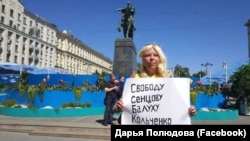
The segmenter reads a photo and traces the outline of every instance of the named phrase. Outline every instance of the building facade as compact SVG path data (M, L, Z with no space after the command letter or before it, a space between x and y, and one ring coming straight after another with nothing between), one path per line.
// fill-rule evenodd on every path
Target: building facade
M85 74L91 74L95 72L94 71L111 73L112 61L106 57L92 49L71 35L64 31L59 31L55 24L49 23L43 18L37 14L34 14L25 9L21 1L19 0L0 0L0 62L5 62L9 63L22 64L43 68L56 70L62 73Z
M56 47L57 45L57 48L56 67L61 68L68 70L72 73L77 74L91 74L95 72L96 71L100 72L100 73L104 71L105 72L111 73L112 64L111 60L107 58L101 54L92 49L79 40L75 38L70 34L66 31L60 32L58 30L57 35L58 41Z

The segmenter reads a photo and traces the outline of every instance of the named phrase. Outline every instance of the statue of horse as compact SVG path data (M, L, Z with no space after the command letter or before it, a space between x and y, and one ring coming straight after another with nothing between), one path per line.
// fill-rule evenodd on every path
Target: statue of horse
M121 11L122 15L122 18L120 24L117 29L118 29L119 33L121 30L121 28L123 28L123 32L124 38L129 38L133 39L133 33L136 28L135 27L134 19L135 9L131 4L132 3L128 2L127 6L128 7L120 8L114 11Z
M123 21L122 21L120 26L123 28L123 32L124 38L129 38L133 39L133 34L135 29L134 22L132 18L133 17L127 17L125 16Z

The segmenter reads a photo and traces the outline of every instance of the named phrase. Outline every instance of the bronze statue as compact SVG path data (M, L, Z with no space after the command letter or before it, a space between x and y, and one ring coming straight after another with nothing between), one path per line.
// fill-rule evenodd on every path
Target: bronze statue
M130 2L128 2L126 7L121 8L114 10L117 11L121 11L122 15L121 21L117 29L120 33L121 32L121 28L123 28L124 39L125 38L129 38L133 39L133 34L134 30L136 30L135 24L134 21L135 9Z

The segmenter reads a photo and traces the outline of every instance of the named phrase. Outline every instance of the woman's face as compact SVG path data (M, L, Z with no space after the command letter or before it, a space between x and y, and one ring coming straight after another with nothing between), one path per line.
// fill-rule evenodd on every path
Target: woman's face
M158 68L160 61L159 55L154 48L151 49L145 52L142 59L143 63L143 65L145 68L147 72L147 73L151 73L149 74L154 75L156 72Z

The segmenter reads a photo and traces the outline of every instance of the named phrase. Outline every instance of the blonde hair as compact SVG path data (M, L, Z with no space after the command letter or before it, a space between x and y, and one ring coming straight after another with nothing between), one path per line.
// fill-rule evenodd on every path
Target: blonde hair
M158 71L156 75L158 77L168 77L169 75L166 70L167 68L167 59L160 46L154 43L152 44L147 44L140 50L139 55L139 56L142 60L144 55L145 53L145 52L153 48L154 49L155 49L159 56L160 60L159 66L158 67ZM139 75L142 77L149 77L147 73L146 72L145 68L142 64L141 73Z

